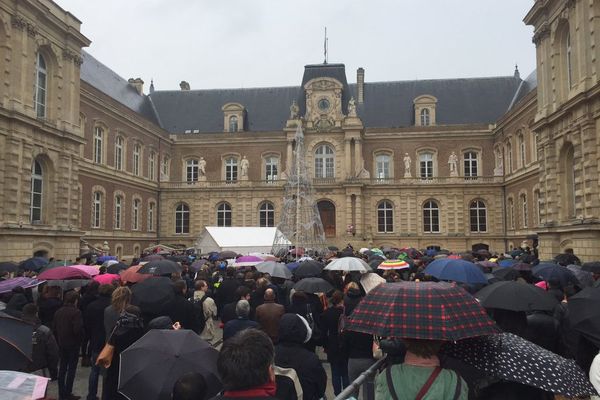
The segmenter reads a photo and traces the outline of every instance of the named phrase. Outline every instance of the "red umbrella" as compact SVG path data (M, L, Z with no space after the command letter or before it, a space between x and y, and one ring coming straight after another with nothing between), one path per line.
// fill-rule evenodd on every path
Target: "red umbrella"
M99 274L99 270L98 267L90 265L71 265L70 268L75 268L88 274L93 277Z
M153 276L149 274L141 274L137 271L144 265L137 265L129 268L121 273L120 276L121 281L125 283L135 283L140 282Z
M351 315L348 322L348 329L385 337L437 340L456 340L499 332L495 324L475 298L458 286L444 282L399 282L397 283L384 283L376 287L360 302Z
M91 276L87 273L76 268L69 267L57 267L43 272L37 276L37 279L42 280L55 280L78 279L91 279Z
M118 282L120 279L120 275L116 274L101 274L103 275L98 275L93 278L93 279L101 284L113 284L114 282Z

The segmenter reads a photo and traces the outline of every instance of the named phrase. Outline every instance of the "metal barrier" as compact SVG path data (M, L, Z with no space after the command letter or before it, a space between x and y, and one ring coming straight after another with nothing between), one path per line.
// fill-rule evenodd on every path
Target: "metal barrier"
M370 382L366 379L370 378L374 378L375 374L376 374L378 369L385 363L386 357L384 357L377 361L373 364L366 370L355 380L338 395L333 400L345 400L351 398L354 394L355 391L365 384L368 385L373 385L372 379ZM372 397L371 395L375 390L363 390L364 396L362 397L366 400L374 400L374 393Z

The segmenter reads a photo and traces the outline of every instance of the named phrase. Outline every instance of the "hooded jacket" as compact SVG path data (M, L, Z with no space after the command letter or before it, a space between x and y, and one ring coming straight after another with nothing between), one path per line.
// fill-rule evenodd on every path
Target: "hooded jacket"
M315 400L319 399L324 395L326 387L327 377L322 365L315 353L306 349L303 344L310 339L311 333L308 324L304 318L296 314L287 313L282 316L279 325L279 343L275 348L275 365L284 368L293 368L298 376L302 387L303 395L304 400Z

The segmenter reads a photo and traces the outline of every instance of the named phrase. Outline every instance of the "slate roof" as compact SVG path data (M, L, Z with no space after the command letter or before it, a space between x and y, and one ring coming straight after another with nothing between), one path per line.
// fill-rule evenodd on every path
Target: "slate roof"
M145 95L140 95L134 87L129 84L127 80L121 77L109 68L85 51L82 51L83 62L81 66L81 80L89 84L103 93L154 123L160 126L159 121L149 97Z
M532 91L537 88L537 70L535 70L524 80L522 80L520 85L509 107L509 110L513 108L520 100Z

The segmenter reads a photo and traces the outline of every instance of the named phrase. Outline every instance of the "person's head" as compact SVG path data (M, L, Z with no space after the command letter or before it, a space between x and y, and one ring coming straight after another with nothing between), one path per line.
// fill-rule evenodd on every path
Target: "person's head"
M256 284L257 291L258 290L263 290L267 288L269 284L269 281L265 278L264 277L257 279Z
M274 348L271 340L264 332L254 329L247 329L238 333L226 341L223 345L217 361L217 368L220 375L223 386L225 390L243 390L263 385L274 380L273 364L274 358Z
M29 318L33 318L37 317L38 308L37 307L34 303L28 303L23 307L22 312L22 316L24 319Z
M115 311L119 313L123 312L131 300L131 296L132 294L130 288L123 286L125 287L120 287L116 289L112 292L111 300L111 304Z
M175 293L179 295L184 295L187 291L187 285L185 281L180 279L176 281L175 281L173 286L174 288Z
M70 291L66 293L64 297L64 304L67 305L76 305L79 299L79 295L77 292L73 291Z
M236 313L237 317L242 318L247 318L250 312L250 305L248 301L246 300L239 300L236 305Z
M244 285L240 286L236 289L236 296L241 300L248 300L250 299L251 289Z
M292 304L304 304L308 302L308 297L306 293L302 291L295 291L292 296L291 299Z
M189 372L181 376L175 383L172 392L172 400L204 400L207 393L207 384L203 375L198 372Z
M231 278L235 277L236 271L237 270L233 267L227 267L226 272L226 276Z
M115 286L111 284L103 284L99 286L98 290L98 294L103 297L111 297L112 294L115 289Z
M265 290L264 296L264 300L269 302L274 301L276 297L275 294L274 290L270 288L269 288Z
M198 291L202 291L207 292L208 290L208 285L206 281L204 280L197 280L195 283L195 290Z
M99 274L102 275L107 273L107 267L103 266L102 265L99 269Z
M169 330L173 329L173 322L171 318L167 316L160 316L151 320L148 324L148 328L149 330L154 329L164 329Z
M344 297L342 292L338 290L335 290L332 295L331 298L331 302L333 306L337 306L343 303L343 301Z
M408 339L407 339L402 339L406 346L407 350L416 355L422 358L430 358L436 356L444 342L443 341L435 340Z

